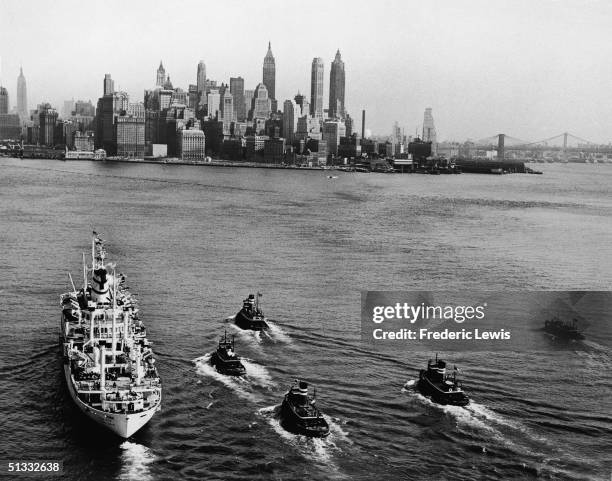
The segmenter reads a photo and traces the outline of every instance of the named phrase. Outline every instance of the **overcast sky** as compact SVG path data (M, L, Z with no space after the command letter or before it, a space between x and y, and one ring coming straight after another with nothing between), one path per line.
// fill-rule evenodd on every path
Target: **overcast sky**
M245 88L253 88L261 81L263 58L270 40L276 61L276 90L279 103L300 91L310 96L310 67L313 56L325 59L325 104L327 108L330 64L339 48L346 66L346 107L360 126L361 110L366 109L366 125L376 134L389 134L394 120L411 133L422 126L424 108L432 107L439 138L449 140L481 139L501 132L525 140L540 140L566 131L592 141L612 142L612 2L589 0L476 0L466 1L348 0L262 0L255 2L228 0L144 1L0 0L0 54L2 61L0 81L9 91L11 107L16 104L16 81L21 63L27 80L29 109L46 100L61 111L63 99L96 99L101 95L104 73L111 73L117 87L128 92L132 101L143 99L143 89L153 87L160 58L175 85L186 89L195 79L198 60L205 60L208 78L228 82L231 75L245 77Z

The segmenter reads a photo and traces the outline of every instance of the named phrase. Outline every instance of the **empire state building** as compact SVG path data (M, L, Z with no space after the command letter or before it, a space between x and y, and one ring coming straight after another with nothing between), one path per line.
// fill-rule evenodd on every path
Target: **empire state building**
M26 80L23 74L22 68L20 68L20 74L17 80L17 112L20 118L21 122L25 121L28 116L27 91Z

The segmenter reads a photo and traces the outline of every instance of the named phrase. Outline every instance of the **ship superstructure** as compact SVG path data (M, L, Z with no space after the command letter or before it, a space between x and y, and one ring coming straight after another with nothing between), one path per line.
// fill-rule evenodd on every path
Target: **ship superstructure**
M151 345L146 337L146 330L140 318L137 302L125 285L125 275L115 274L114 265L105 263L106 253L102 239L94 231L92 242L92 264L88 267L83 256L83 287L78 291L72 282L73 291L61 295L61 309L60 338L62 345L65 377L70 394L77 406L90 418L124 438L128 438L145 425L160 408L162 393L161 382L156 368Z

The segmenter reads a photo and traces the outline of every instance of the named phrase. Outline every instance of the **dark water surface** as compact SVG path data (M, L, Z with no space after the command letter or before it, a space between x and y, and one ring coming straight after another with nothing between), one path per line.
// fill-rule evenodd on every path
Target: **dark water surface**
M411 383L427 360L423 354L375 346L360 341L360 290L610 290L612 285L612 165L544 165L545 175L451 176L344 174L329 180L324 172L5 159L0 159L0 357L2 430L1 459L63 459L66 479L245 479L387 479L610 479L612 444L610 350L604 339L592 338L562 350L543 336L540 353L447 353L463 370L465 387L475 401L468 408L438 407L414 392ZM62 375L58 346L59 294L69 289L68 271L79 283L82 252L87 252L92 228L106 238L109 257L128 278L154 345L164 386L163 408L144 429L127 441L118 440L86 421L69 399ZM307 440L284 433L275 418L275 409L293 378L303 376L317 387L318 405L329 418L332 434L325 440ZM206 362L224 328L236 335L238 353L247 358L248 380L225 379L211 371ZM225 318L236 313L248 292L263 291L263 307L274 322L270 337L238 332Z

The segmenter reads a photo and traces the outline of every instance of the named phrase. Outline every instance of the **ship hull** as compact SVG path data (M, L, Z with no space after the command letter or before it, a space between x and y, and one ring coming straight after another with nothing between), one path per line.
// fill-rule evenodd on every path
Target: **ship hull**
M241 376L246 374L246 370L241 362L238 366L224 362L216 352L212 355L210 363L221 374L231 376Z
M79 399L71 379L71 373L68 365L64 365L64 370L66 382L70 395L76 405L87 417L121 437L127 439L148 423L153 416L160 408L161 400L153 407L144 411L131 414L105 412L91 407Z
M235 324L239 327L244 330L249 330L260 331L268 329L269 327L265 320L261 319L253 318L247 316L241 309L235 317Z
M417 388L421 394L430 398L434 402L444 405L465 406L469 404L469 399L463 392L457 391L446 391L442 389L434 382L427 378L426 371L421 371L419 380L417 384Z
M313 422L307 419L304 419L297 415L287 400L284 400L281 407L280 416L280 423L283 428L290 433L312 437L322 438L328 436L330 433L328 424L322 417Z

